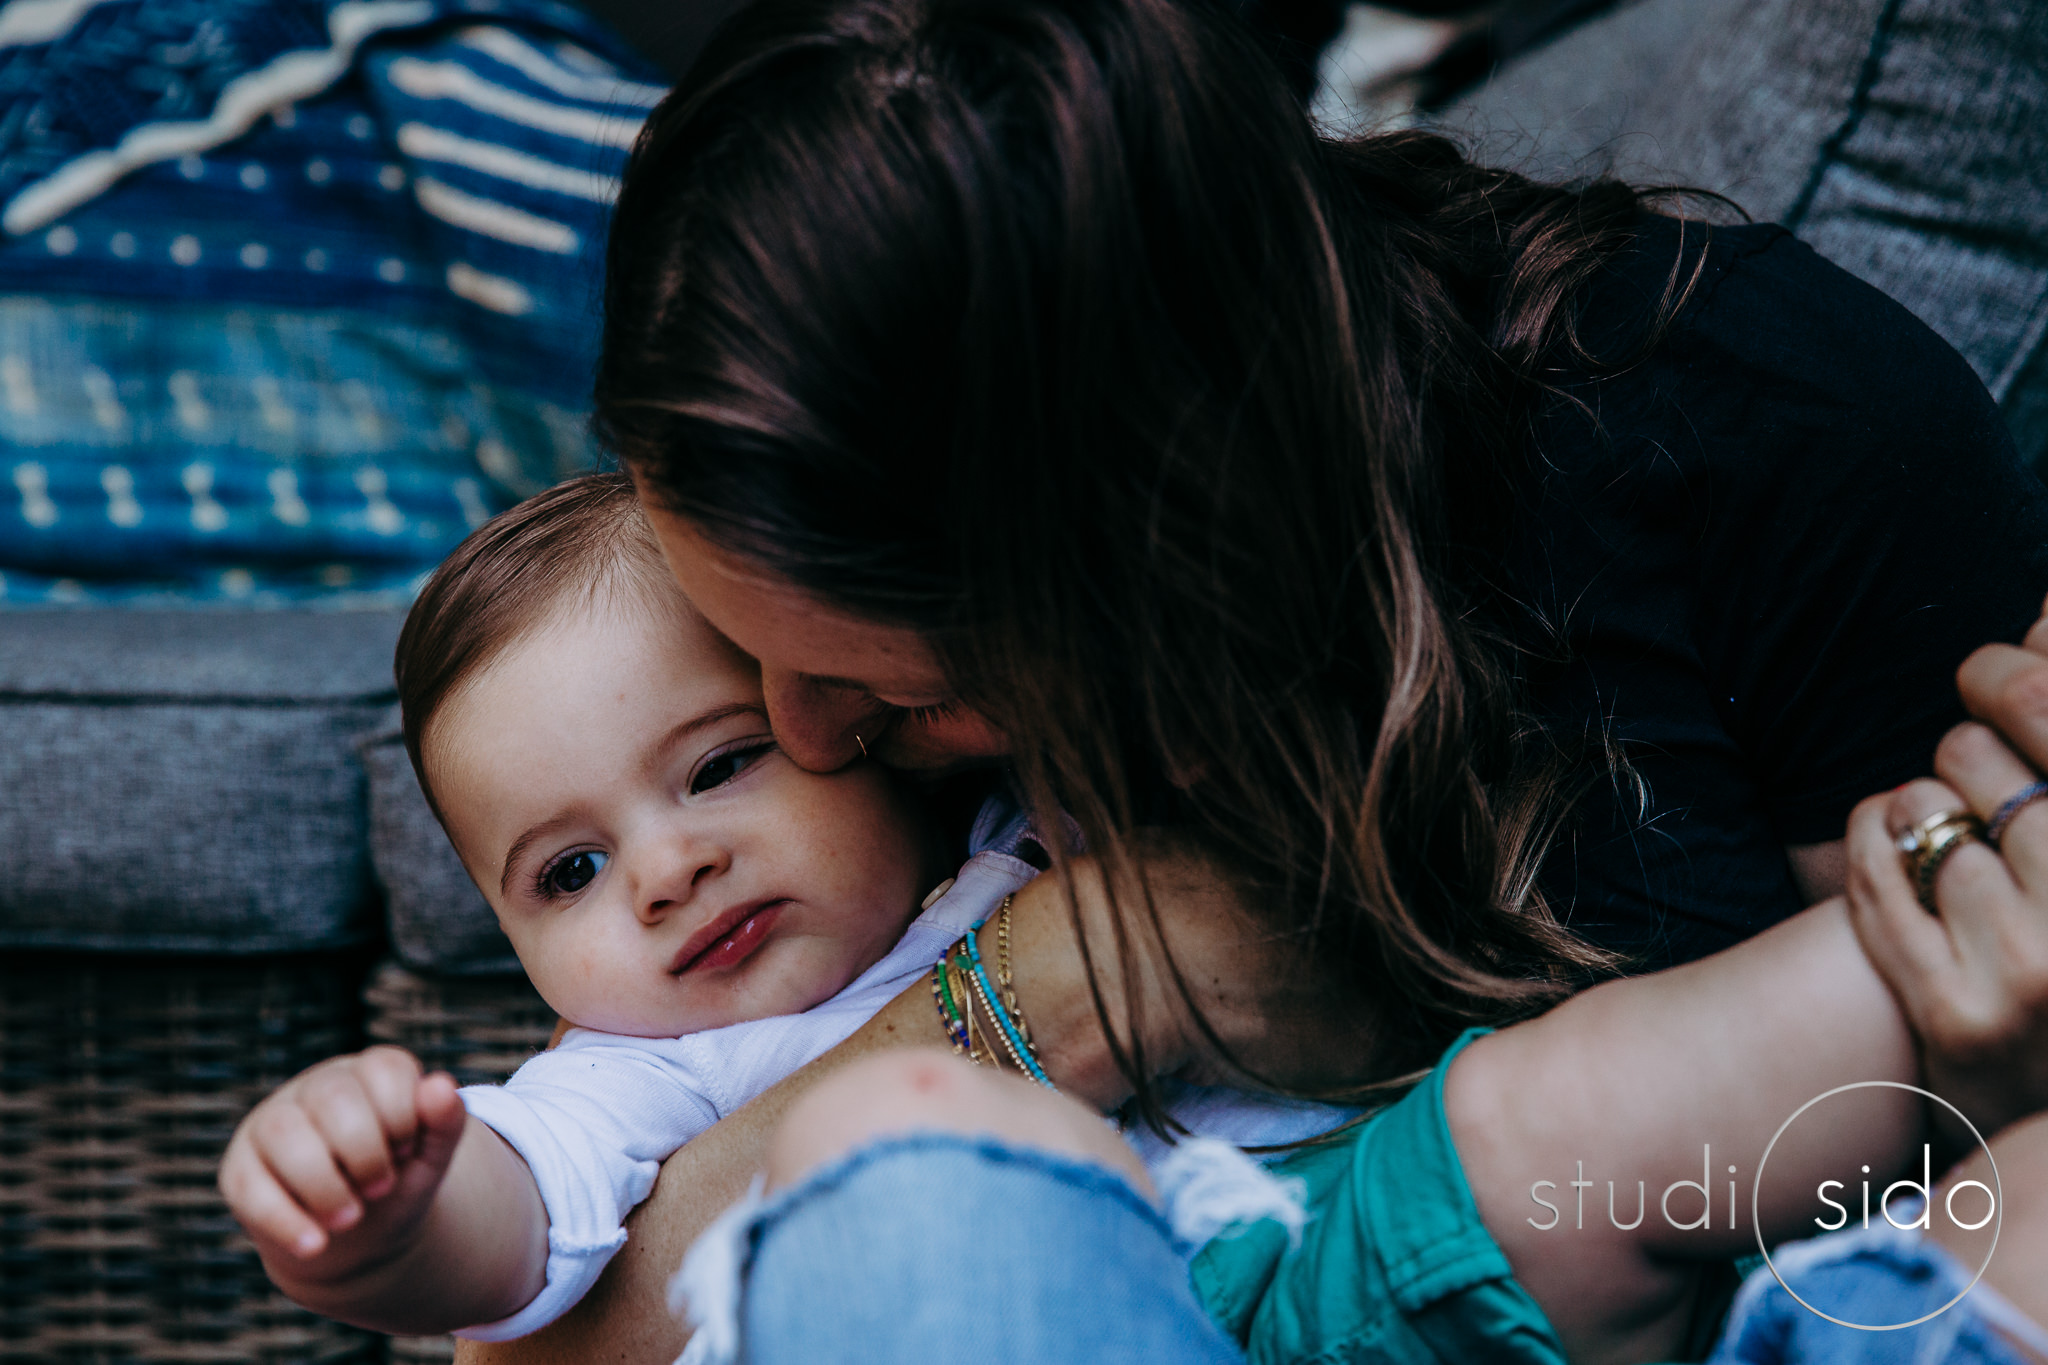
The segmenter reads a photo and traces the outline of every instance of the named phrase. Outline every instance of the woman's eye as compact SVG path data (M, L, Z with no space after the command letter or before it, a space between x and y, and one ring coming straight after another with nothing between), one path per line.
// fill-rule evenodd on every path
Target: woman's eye
M591 883L609 860L609 855L599 851L586 850L570 854L556 860L544 869L539 879L541 893L547 897L567 896L579 892Z
M743 746L714 755L706 760L691 777L689 791L692 795L703 793L726 783L773 748L772 743L761 743L751 746Z

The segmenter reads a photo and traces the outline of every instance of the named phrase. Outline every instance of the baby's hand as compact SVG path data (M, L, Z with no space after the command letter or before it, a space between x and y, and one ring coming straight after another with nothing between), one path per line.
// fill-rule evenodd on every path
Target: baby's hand
M329 1059L298 1075L261 1102L238 1126L222 1163L218 1187L273 1272L325 1281L388 1260L408 1246L422 1224L465 1128L466 1112L446 1072L423 1077L418 1059L396 1046L376 1046L361 1053Z

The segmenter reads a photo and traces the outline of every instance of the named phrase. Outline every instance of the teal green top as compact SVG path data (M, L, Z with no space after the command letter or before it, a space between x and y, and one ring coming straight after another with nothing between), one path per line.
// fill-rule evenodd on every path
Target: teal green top
M1275 1175L1304 1181L1311 1218L1299 1247L1290 1251L1285 1231L1272 1222L1254 1224L1208 1243L1191 1265L1194 1286L1209 1314L1244 1347L1251 1365L1379 1365L1472 1361L1564 1365L1565 1351L1541 1309L1513 1277L1507 1259L1483 1225L1451 1136L1443 1106L1443 1080L1453 1058L1485 1029L1464 1033L1420 1086L1335 1141L1302 1149L1273 1165Z

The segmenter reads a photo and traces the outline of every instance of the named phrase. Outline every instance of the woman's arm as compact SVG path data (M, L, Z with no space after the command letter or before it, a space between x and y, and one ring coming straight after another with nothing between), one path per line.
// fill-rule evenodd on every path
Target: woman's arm
M1451 1067L1444 1093L1449 1122L1481 1214L1521 1281L1544 1309L1575 1359L1595 1361L1666 1356L1679 1345L1701 1262L1756 1249L1749 1199L1766 1145L1803 1104L1846 1082L1918 1080L1912 1039L1889 993L1858 946L1842 901L1825 903L1714 957L1659 974L1600 985L1533 1020L1477 1042ZM1767 1240L1814 1234L1820 1182L1841 1179L1853 1211L1862 1178L1880 1192L1909 1164L1917 1178L1922 1105L1911 1091L1877 1089L1836 1097L1788 1132L1771 1152L1759 1204Z

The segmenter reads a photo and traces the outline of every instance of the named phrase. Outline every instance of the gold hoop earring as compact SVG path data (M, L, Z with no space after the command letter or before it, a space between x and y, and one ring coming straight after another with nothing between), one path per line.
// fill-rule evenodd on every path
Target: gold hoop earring
M863 758L865 759L870 757L863 740L859 734L855 733L854 738Z

